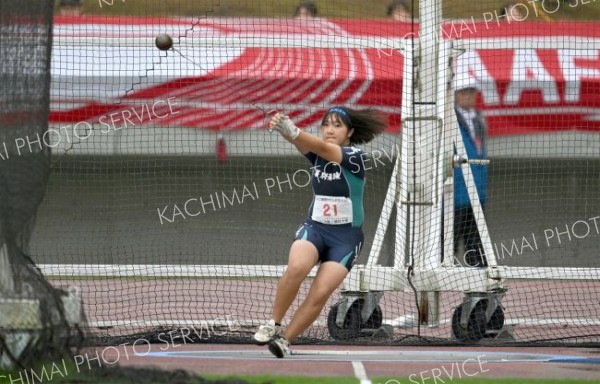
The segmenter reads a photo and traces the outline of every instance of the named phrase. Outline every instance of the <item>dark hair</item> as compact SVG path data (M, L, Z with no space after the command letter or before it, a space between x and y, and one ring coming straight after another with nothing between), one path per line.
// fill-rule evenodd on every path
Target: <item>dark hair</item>
M503 7L498 10L498 16L505 16L508 14L508 10L513 7L517 4L516 1L507 1Z
M317 7L314 1L302 1L296 8L295 12L295 16L299 16L300 10L304 8L305 9L309 12L311 16L315 17L317 14Z
M361 110L357 110L345 107L333 107L326 112L322 120L321 125L323 125L330 116L336 122L343 122L350 129L355 129L350 139L350 144L364 144L373 140L376 136L384 131L387 125L387 117L378 110L370 108Z
M82 2L82 0L60 0L60 5L63 6L79 6L83 5Z
M390 16L399 8L402 8L408 12L410 12L409 6L407 5L406 1L402 0L394 0L388 5L387 10L387 15Z

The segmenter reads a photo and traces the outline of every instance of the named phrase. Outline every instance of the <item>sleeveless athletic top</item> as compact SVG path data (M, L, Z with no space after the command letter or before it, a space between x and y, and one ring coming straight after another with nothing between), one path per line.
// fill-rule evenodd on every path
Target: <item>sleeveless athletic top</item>
M311 182L314 195L308 213L307 221L332 226L350 228L362 228L364 219L363 198L365 182L365 167L364 163L368 155L360 149L351 146L342 148L342 160L340 164L328 161L311 152L304 155L313 164Z

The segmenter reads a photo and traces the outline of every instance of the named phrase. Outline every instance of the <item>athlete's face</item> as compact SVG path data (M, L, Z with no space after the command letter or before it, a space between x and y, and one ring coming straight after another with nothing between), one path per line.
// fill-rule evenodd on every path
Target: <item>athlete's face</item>
M353 133L353 129L349 129L343 120L335 113L330 113L325 119L322 123L320 129L321 135L324 141L342 146L348 146L350 143L350 138Z

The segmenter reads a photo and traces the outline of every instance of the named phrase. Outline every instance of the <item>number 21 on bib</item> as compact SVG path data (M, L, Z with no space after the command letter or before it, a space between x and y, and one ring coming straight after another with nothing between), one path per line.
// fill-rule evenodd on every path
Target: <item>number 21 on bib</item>
M350 199L345 197L326 196L316 195L313 208L312 220L325 224L335 225L352 223L353 218L352 211L352 204Z

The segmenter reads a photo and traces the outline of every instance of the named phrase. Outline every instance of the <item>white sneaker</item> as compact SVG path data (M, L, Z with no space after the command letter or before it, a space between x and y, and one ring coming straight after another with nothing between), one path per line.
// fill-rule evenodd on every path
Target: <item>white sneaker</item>
M269 343L268 348L270 352L278 358L282 358L290 354L289 346L289 342L285 338L281 336L277 336Z
M256 344L261 345L265 345L276 337L281 336L282 332L282 327L275 324L275 320L271 320L266 324L260 326L258 330L254 335L253 338Z

